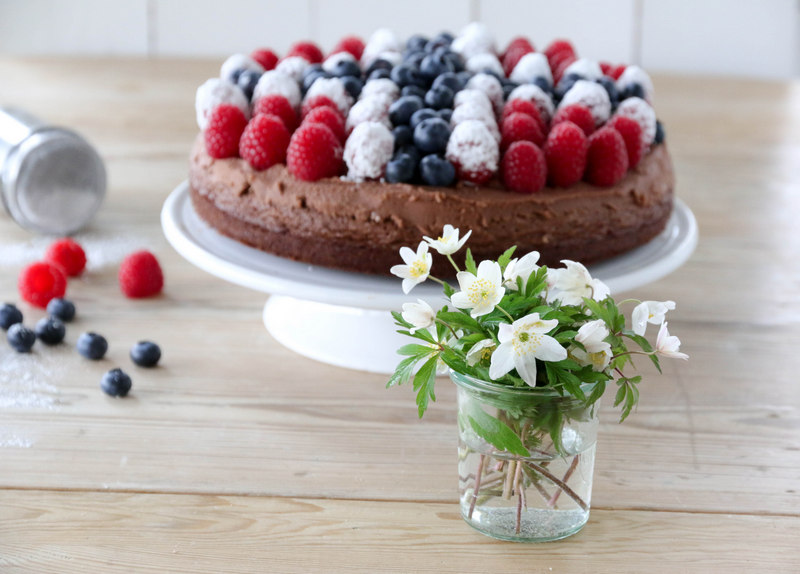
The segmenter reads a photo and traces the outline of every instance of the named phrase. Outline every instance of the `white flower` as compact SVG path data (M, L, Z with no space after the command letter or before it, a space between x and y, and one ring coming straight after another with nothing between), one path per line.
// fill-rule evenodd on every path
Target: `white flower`
M558 320L541 320L538 313L533 313L515 321L511 324L503 323L499 324L498 339L500 344L492 355L489 373L490 378L497 380L515 368L522 379L530 386L535 386L536 380L536 359L544 361L559 361L567 358L567 351L552 337L545 334L557 326Z
M475 318L490 313L501 300L506 291L502 284L501 270L497 261L481 261L477 269L477 276L468 272L457 272L457 278L461 291L452 295L451 302L455 307L463 309L472 309L471 316Z
M441 255L450 255L460 250L471 235L471 230L466 233L460 240L459 237L459 229L455 228L451 224L446 224L443 229L442 235L435 240L424 235L423 239Z
M495 342L491 339L484 339L475 343L466 355L466 361L469 366L473 366L484 359L490 357L493 348L495 347Z
M523 285L526 284L530 275L539 269L538 262L540 255L538 251L533 251L519 259L512 259L505 268L504 275L504 284L515 290L518 277L522 278Z
M669 335L667 327L668 323L667 322L663 322L658 333L656 343L656 352L661 355L672 358L677 358L686 360L690 357L686 354L679 352L680 342L678 337Z
M675 302L671 301L660 302L656 301L644 301L635 307L632 313L632 330L638 335L644 335L647 323L656 324L662 323L665 319L666 311L675 309Z
M547 299L549 303L559 299L563 305L580 305L584 298L591 298L597 301L603 301L610 293L609 289L601 280L592 278L587 269L580 263L568 260L562 260L566 267L562 269L548 269L548 281L550 288Z
M402 318L414 326L409 332L413 334L419 329L426 329L434 324L435 312L428 303L420 299L417 299L418 303L404 303L402 306Z
M414 286L426 280L429 275L432 262L432 255L428 253L428 244L423 241L419 245L416 252L405 246L400 248L400 255L406 265L395 265L390 270L391 273L403 279L402 288L404 293L407 295Z
M611 356L611 345L604 340L609 334L608 328L602 320L596 320L585 323L579 330L574 339L578 342L583 344L585 350L577 347L572 349L571 353L576 360L583 365L590 365L597 371L602 371L607 367L610 362Z

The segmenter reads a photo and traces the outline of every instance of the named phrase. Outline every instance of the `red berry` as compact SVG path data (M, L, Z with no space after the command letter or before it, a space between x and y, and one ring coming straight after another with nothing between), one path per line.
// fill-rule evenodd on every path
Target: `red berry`
M552 69L553 66L552 61L557 54L568 54L574 57L576 55L573 46L569 41L562 39L557 39L552 42L545 48L544 53L550 63Z
M281 119L275 115L267 114L261 114L254 117L247 126L242 135L239 146L240 155L256 170L264 170L276 164L285 163L286 153L290 138L290 133Z
M341 172L343 161L343 150L340 142L332 130L325 125L318 123L308 123L300 126L292 136L287 153L287 165L289 172L299 179L307 181L315 181L322 178L336 176Z
M241 109L231 104L220 104L211 113L208 125L204 133L204 138L207 152L211 157L219 159L239 156L239 141L248 123L247 119Z
M618 80L625 70L627 66L623 64L615 66L610 69L608 75L615 80Z
M505 57L510 51L519 49L524 48L531 52L536 51L533 45L528 38L521 36L517 36L512 39L507 46L505 50L501 56L501 60L505 58Z
M63 297L66 291L67 283L67 278L60 266L47 262L35 262L22 269L18 278L18 290L23 300L37 307L45 308L52 299Z
M142 250L128 255L123 260L120 266L118 276L120 287L124 295L130 298L141 298L150 297L158 294L162 291L164 282L163 273L159 263L155 256L150 251Z
M589 146L587 158L587 165L584 177L588 182L598 186L612 186L623 178L628 168L628 155L623 137L613 127L604 126L589 137Z
M595 126L595 122L590 110L586 107L580 104L570 104L557 110L551 122L551 128L557 124L565 121L569 121L581 128L586 136L590 135L594 132Z
M64 238L53 243L49 246L44 255L44 260L60 267L67 275L72 277L80 275L84 269L86 264L86 256L82 247L76 242L69 238Z
M558 84L567 68L578 59L574 56L568 54L565 58L556 60L555 67L551 67L553 77L554 85L558 85Z
M331 55L341 52L349 52L358 62L361 58L365 47L363 40L356 36L347 36L342 38L330 52Z
M549 183L555 187L567 187L576 183L582 179L586 167L588 147L588 139L580 127L569 121L562 121L553 127L544 146L544 152L547 164L548 178Z
M531 43L525 38L521 37L517 37L512 40L506 50L501 59L505 75L509 76L517 64L526 54L534 52L534 49Z
M337 113L341 114L337 105L329 97L322 95L317 95L307 99L303 102L301 110L301 118L304 118L312 109L323 106L333 108Z
M293 132L296 128L299 122L296 112L287 98L279 94L268 94L258 99L255 106L254 115L265 114L270 114L279 117L283 122L289 132Z
M336 136L340 142L344 142L346 138L345 122L339 112L328 106L319 106L311 110L304 118L303 124L316 123L320 123L326 125Z
M603 74L607 76L609 75L610 70L614 67L613 64L603 61L598 62L598 63Z
M324 57L322 52L318 46L312 42L306 41L302 41L294 44L290 49L286 56L287 58L298 56L304 58L311 64L320 63L323 61Z
M540 146L544 143L545 138L536 120L532 116L518 112L509 115L502 121L501 128L502 139L500 148L503 152L513 143L517 141L530 141Z
M519 141L511 144L503 157L501 164L502 177L507 188L520 193L535 193L544 187L547 174L547 168L544 154L540 148L531 142L527 141Z
M629 117L617 115L612 118L606 125L610 126L617 130L624 140L628 156L628 165L629 169L633 169L638 164L642 157L644 152L644 143L642 139L642 129L638 122Z
M261 65L265 71L273 70L276 66L279 60L278 56L270 49L257 49L251 54L251 58Z
M504 106L500 122L502 123L509 116L514 113L522 113L534 118L539 126L540 130L544 135L547 131L547 125L542 117L541 113L534 103L528 100L519 99L515 99L507 102Z

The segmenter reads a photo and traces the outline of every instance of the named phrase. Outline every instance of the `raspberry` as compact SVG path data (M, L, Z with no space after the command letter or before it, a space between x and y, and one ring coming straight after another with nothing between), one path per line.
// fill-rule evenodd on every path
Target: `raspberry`
M65 294L67 285L67 278L60 266L47 262L37 262L29 265L22 270L18 278L18 289L23 300L37 307L45 308L51 299L61 297Z
M49 246L44 255L44 260L60 267L69 277L79 276L84 269L86 264L86 256L82 247L76 242L69 238L64 238L53 243Z
M250 57L263 67L265 71L273 70L276 66L279 60L278 56L271 50L262 48L253 51Z
M296 56L306 59L309 63L313 64L322 62L324 58L323 53L317 45L308 41L302 41L294 44L290 49L286 56L287 58Z
M527 141L519 141L511 144L503 157L501 167L503 180L507 188L520 193L535 193L544 187L547 175L547 168L544 154L540 148L531 142Z
M545 49L543 53L547 56L549 62L551 62L551 68L552 66L552 61L555 56L559 54L568 54L574 57L576 55L573 46L569 41L562 39L557 39L550 43Z
M611 76L610 75L609 73L614 66L614 65L608 62L602 61L598 62L598 63L603 74L607 76Z
M325 125L318 123L304 124L292 135L287 154L287 165L289 172L299 179L307 181L315 181L322 178L337 176L342 170L343 149L335 134Z
M293 132L297 127L299 120L295 111L288 99L279 94L268 94L257 101L254 110L254 115L265 114L270 114L279 117L283 122L289 132Z
M547 139L544 149L548 173L548 180L554 187L567 187L580 181L583 177L587 161L588 139L580 127L569 121L562 121L553 127Z
M301 118L304 118L312 109L323 106L329 107L331 108L341 115L338 107L335 102L325 95L317 95L306 99L303 103L301 111Z
M118 279L123 294L130 298L141 298L150 297L158 294L162 291L164 283L163 272L157 259L150 251L142 250L130 254L124 258L119 268Z
M651 146L655 138L657 123L656 115L652 107L644 100L638 97L631 97L621 101L614 115L624 116L629 117L637 122L642 130L642 139L645 147Z
M346 138L345 127L345 123L340 114L335 109L328 106L321 106L312 109L305 117L303 121L304 124L315 123L325 124L334 134L340 142L344 142Z
M504 107L501 118L501 124L510 115L514 113L522 113L530 116L534 118L539 126L543 134L547 132L547 126L537 106L531 101L520 99L514 99L507 102Z
M386 165L392 158L394 147L394 138L389 128L378 122L364 122L356 126L348 138L343 152L343 156L348 168L348 177L356 180L377 179L383 176Z
M504 72L506 77L510 76L517 64L526 54L534 52L534 48L526 38L518 37L511 41L508 47L502 57L502 63Z
M612 66L607 75L616 80L620 78L628 66L621 64L616 66Z
M584 80L577 80L568 91L564 95L559 105L559 108L566 107L572 104L579 104L588 108L591 113L595 126L603 124L609 119L611 111L611 102L607 91L602 85L596 82Z
M553 77L554 85L558 85L565 72L568 67L577 61L576 57L567 55L565 58L556 60L556 65L553 67L551 67Z
M247 119L241 109L231 104L222 104L213 109L208 124L204 132L204 138L207 152L211 157L219 159L238 156L239 146L239 141L248 123Z
M534 104L537 108L541 117L545 122L549 122L554 112L554 108L553 101L550 95L542 90L542 88L534 84L522 84L512 90L508 97L508 100L522 99L527 100Z
M285 163L286 153L290 138L290 133L280 118L270 114L261 114L254 117L243 132L239 146L240 154L255 170L264 170L276 164Z
M486 183L498 169L499 151L497 143L492 133L486 124L478 120L467 120L456 125L447 143L446 152L446 157L456 168L459 179L479 185Z
M551 127L557 124L565 121L569 121L577 125L582 130L587 137L593 133L595 129L595 123L591 111L586 107L580 104L570 104L563 107L559 108L555 114L551 123Z
M535 50L533 45L528 38L521 36L517 36L510 41L502 55L499 57L504 60L505 58L511 50L527 49L527 52L532 52Z
M331 55L341 52L349 52L355 59L357 61L361 59L366 44L358 36L347 36L342 38L330 52Z
M622 135L610 126L604 126L589 137L589 147L587 157L587 164L584 177L589 183L599 186L612 186L623 178L628 168L628 154Z
M607 124L617 130L624 140L628 156L628 165L631 170L638 164L642 157L644 152L644 144L642 140L642 131L640 126L637 121L629 117L617 115L612 118Z
M502 138L501 145L501 150L505 150L513 143L517 141L530 141L540 146L544 143L545 138L537 122L533 117L523 113L517 113L509 114L503 121L501 127Z

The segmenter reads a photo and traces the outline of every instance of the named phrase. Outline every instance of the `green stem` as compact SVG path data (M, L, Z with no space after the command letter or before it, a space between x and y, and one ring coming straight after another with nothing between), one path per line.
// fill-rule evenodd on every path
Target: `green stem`
M456 271L457 273L462 271L460 269L453 259L450 253L446 256Z
M512 324L514 322L514 318L505 310L499 305L496 305L496 308L502 312L509 320Z
M610 360L613 360L619 357L629 355L642 355L649 356L657 353L656 352L656 351L651 352L637 351L625 351L627 352L620 353L612 356Z
M437 317L434 321L443 325L447 328L448 328L455 338L459 338L455 330L451 325Z

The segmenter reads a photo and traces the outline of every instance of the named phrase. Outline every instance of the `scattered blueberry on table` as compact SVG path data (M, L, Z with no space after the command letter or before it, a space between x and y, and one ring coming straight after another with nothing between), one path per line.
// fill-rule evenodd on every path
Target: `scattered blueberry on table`
M78 339L76 346L79 353L84 357L91 360L99 360L103 358L108 349L108 344L106 339L101 335L92 332L88 332L82 334Z
M23 322L23 316L20 310L13 304L9 303L4 303L0 308L0 328L7 331L12 325Z
M46 309L48 314L60 320L65 323L73 320L76 313L75 305L69 300L62 298L53 298L48 304Z
M45 344L50 346L59 344L63 341L66 333L66 328L62 321L55 317L46 317L38 321L35 327L35 333L37 338Z
M131 348L130 355L131 359L136 365L144 367L155 367L161 358L161 351L158 345L150 341L140 341Z
M105 393L113 397L123 397L128 394L132 386L132 380L125 372L118 368L115 368L105 373L101 380L100 386Z
M30 329L26 327L21 323L15 323L8 328L7 335L8 342L17 352L26 353L30 352L36 340L36 334Z

